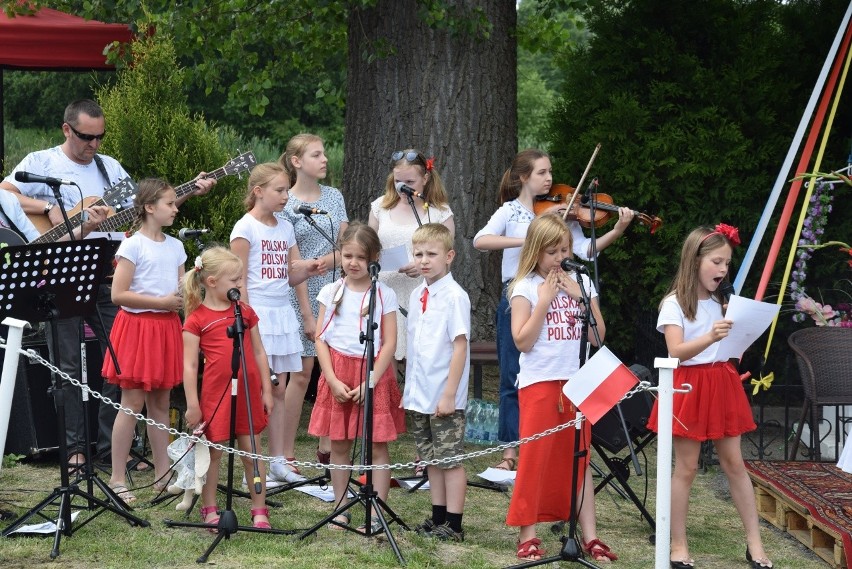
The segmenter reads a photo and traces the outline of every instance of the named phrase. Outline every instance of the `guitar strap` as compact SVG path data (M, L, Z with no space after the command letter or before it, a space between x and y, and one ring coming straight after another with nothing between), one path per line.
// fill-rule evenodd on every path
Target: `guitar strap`
M108 186L112 185L102 159L100 155L96 154L94 156L94 160L99 171L106 181Z

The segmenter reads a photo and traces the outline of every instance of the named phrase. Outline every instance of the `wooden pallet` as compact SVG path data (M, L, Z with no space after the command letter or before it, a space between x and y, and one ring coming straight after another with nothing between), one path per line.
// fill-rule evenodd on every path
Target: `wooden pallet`
M760 517L781 530L787 532L815 553L832 567L836 569L847 569L846 553L843 546L842 535L833 528L812 517L805 507L793 501L750 473L755 491L758 513Z

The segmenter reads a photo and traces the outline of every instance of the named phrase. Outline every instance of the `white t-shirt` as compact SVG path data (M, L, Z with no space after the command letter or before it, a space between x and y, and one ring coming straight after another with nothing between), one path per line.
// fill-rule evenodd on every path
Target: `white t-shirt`
M296 245L295 232L292 224L284 218L275 217L277 223L274 227L266 225L247 212L235 225L230 236L231 243L238 238L246 239L249 244L249 250L246 287L249 295L249 304L256 302L265 303L287 301L290 288L288 275L289 271L289 256L290 248Z
M160 242L152 240L138 232L120 243L115 258L125 258L135 265L134 275L129 290L138 294L155 297L162 297L177 292L179 288L179 270L184 264L187 258L182 242L165 234L165 240ZM154 312L168 312L163 310L122 307L125 311L137 313L149 311Z
M488 235L493 235L520 238L525 238L530 224L536 215L516 199L504 203L491 217L485 227L478 232L473 239L474 245L481 236ZM512 279L516 276L521 250L521 246L503 249L503 254L501 270L501 281L505 282ZM589 260L588 251L591 239L586 237L578 223L574 221L567 222L572 235L574 256L584 260Z
M364 292L353 291L346 287L343 279L325 285L317 296L318 302L326 307L324 321L318 326L319 336L324 342L337 351L350 356L363 356L365 346L360 341L360 333L366 330L368 317L364 314L369 306L370 289ZM377 357L382 345L382 316L397 311L398 304L396 295L392 289L381 282L377 282L377 292L375 302L374 322L379 325L374 334L374 352ZM344 289L341 302L336 313L332 301L342 285Z
M19 171L74 181L79 187L64 185L59 187L64 207L69 210L76 206L84 196L103 197L105 189L110 188L129 175L117 160L105 155L99 155L109 178L108 180L101 174L94 160L86 165L78 164L67 157L60 146L30 153L20 162L4 180L18 188L22 194L37 199L57 203L51 187L42 183L25 183L15 180L15 173ZM126 201L124 205L132 205L132 199Z
M712 298L698 301L695 321L687 320L674 294L664 298L660 311L657 324L657 330L663 334L665 325L675 325L683 328L683 341L689 341L707 333L711 328L713 322L723 319L721 303ZM679 363L685 366L717 362L715 357L719 343L714 343L692 358Z
M550 304L539 335L530 351L521 353L519 360L520 369L517 378L518 387L522 388L543 381L570 379L579 368L579 359L580 339L583 326L580 318L584 309L580 303L561 290ZM545 279L536 273L532 273L516 284L511 297L520 296L529 300L533 310L538 302L538 287ZM590 299L597 298L597 293L591 280L585 275L581 275L584 287ZM568 276L576 281L575 273Z
M426 414L434 414L447 382L454 340L462 334L468 339L468 348L464 367L455 397L455 409L466 409L470 358L469 351L471 305L467 294L449 273L428 287L425 281L413 291L410 297L407 324L408 337L406 363L406 377L403 398L403 408ZM421 294L428 288L429 292L426 311L422 312Z
M4 190L0 190L0 224L0 228L12 230L8 223L9 219L24 234L23 236L28 242L39 237L39 232L28 218L24 212L17 197L11 192Z

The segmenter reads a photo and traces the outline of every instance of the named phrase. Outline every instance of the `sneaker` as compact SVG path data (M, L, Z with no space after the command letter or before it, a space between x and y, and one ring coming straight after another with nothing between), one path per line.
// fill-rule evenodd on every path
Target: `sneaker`
M435 526L431 531L424 534L424 536L440 540L441 541L449 541L464 542L464 531L456 532L446 523Z
M270 472L268 478L270 477L282 483L293 483L305 481L307 478L294 471L290 466L280 463L272 463L270 466Z
M420 524L414 527L413 530L419 535L426 535L430 532L437 527L432 518L427 518Z
M271 489L279 487L285 484L271 477L271 475L267 474L266 481L266 490ZM246 478L245 473L242 479L242 489L248 493L248 487Z

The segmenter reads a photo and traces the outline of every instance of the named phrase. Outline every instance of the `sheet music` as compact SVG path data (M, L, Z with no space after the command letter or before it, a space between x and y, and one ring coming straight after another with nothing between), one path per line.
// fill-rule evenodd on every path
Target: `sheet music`
M722 361L732 358L740 358L749 346L767 329L779 312L781 306L733 295L729 301L725 318L733 322L729 335L717 343L716 361Z

